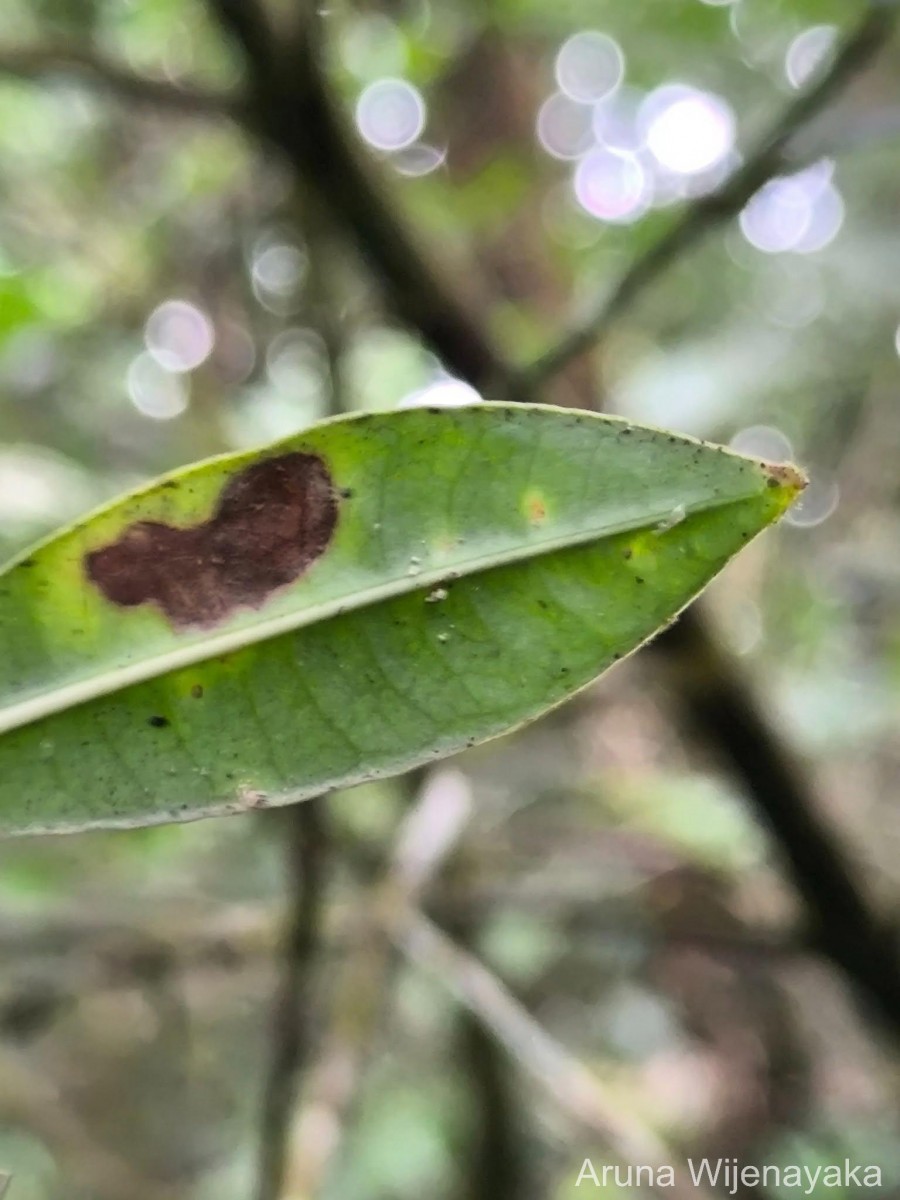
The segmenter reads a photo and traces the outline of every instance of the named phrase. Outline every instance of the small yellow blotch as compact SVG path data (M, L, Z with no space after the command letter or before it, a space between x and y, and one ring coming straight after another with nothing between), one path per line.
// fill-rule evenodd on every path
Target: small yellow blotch
M652 575L658 569L658 534L655 529L634 535L628 538L621 550L622 556L639 581L643 583L648 575Z
M544 496L540 493L536 492L528 492L524 498L524 508L525 514L529 522L534 525L539 525L543 524L547 517L547 508Z

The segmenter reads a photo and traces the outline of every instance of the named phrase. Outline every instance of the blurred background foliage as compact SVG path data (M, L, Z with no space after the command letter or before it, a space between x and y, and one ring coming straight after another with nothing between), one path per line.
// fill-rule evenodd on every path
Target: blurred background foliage
M270 152L216 110L244 69L202 0L4 0L0 49L0 548L5 556L126 487L188 461L288 435L332 411L477 400L385 306L379 283ZM707 748L682 735L671 690L643 655L540 724L464 756L425 785L466 789L474 813L458 855L428 890L427 911L470 946L550 1034L590 1066L614 1105L685 1153L811 1164L851 1159L883 1166L886 1195L900 1187L896 1062L876 1021L803 942L803 916L739 787ZM683 258L545 398L604 409L805 465L813 485L786 525L753 547L714 585L707 604L722 637L760 687L775 724L800 757L867 886L886 907L897 907L900 648L898 526L900 251L900 51L895 44L798 141L798 173L765 188L726 229ZM714 189L749 143L826 63L837 36L862 9L846 0L328 0L321 14L331 85L390 192L445 269L484 299L492 333L514 361L525 362L663 232L677 206ZM285 884L286 813L143 831L12 842L0 847L0 1167L15 1172L14 1200L66 1197L242 1197L252 1193ZM498 1049L471 1034L443 979L398 958L376 1002L380 1017L323 1198L572 1197L584 1155L606 1162L603 1141L566 1115ZM322 939L310 963L312 1060L348 959L359 952L359 921L411 790L403 780L331 797L324 809L329 845ZM202 88L201 103L139 101L99 62L156 82L160 92ZM21 66L33 48L47 49L47 70ZM339 1138L324 1116L319 1138ZM277 22L293 5L271 3Z

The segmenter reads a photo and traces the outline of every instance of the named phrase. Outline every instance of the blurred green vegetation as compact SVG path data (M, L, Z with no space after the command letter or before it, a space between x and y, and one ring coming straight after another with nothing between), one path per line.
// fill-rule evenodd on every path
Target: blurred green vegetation
M5 0L0 27L0 303L0 550L6 555L131 484L186 462L290 434L331 411L328 347L340 347L343 407L388 409L447 383L431 350L389 316L377 278L296 194L287 168L225 118L129 100L62 67L26 81L7 69L23 46L75 47L170 86L238 87L243 67L200 0ZM761 1161L881 1163L887 1195L900 1184L896 1060L844 984L803 946L799 908L781 879L779 856L720 762L681 733L671 693L643 655L537 726L458 760L475 802L459 865L432 885L428 911L465 937L545 1028L592 1067L615 1103L686 1152ZM812 253L761 251L735 221L664 275L569 385L623 415L726 442L741 433L787 439L816 486L813 509L753 547L713 587L708 606L723 637L761 689L775 724L796 750L873 894L896 911L900 833L896 804L900 662L898 519L900 256L900 101L895 44L808 133L832 167L842 218ZM276 964L273 947L285 891L282 822L250 815L147 831L10 842L0 846L0 1168L14 1172L13 1200L139 1195L227 1199L251 1194ZM627 85L642 94L677 80L727 101L743 148L791 99L784 65L796 38L811 27L849 24L862 8L845 0L606 0L454 2L331 0L322 16L333 87L349 114L372 81L401 77L426 101L425 158L371 151L401 207L446 264L489 297L492 331L516 360L527 361L667 227L674 209L664 204L617 223L595 219L572 199L574 162L548 155L534 135L561 44L586 28L614 37L624 55ZM398 961L367 1072L324 1197L330 1200L478 1197L476 1067L445 985ZM362 905L407 801L403 783L369 786L327 802L332 854L312 1025L319 1035L342 961L357 951L346 915ZM602 1163L606 1149L507 1066L524 1195L572 1200L583 1157ZM174 300L189 306L188 350L211 329L210 351L188 370L162 366L149 319ZM135 1175L126 1185L101 1170L107 1154Z

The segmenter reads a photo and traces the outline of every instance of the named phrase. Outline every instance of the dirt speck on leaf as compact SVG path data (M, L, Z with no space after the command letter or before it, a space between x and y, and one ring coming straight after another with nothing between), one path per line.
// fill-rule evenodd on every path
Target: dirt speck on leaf
M332 480L323 460L314 454L294 452L257 462L235 475L223 489L216 511L208 521L186 529L152 521L139 521L128 527L116 541L85 556L86 575L110 602L126 608L151 603L160 608L175 628L215 626L241 608L258 608L278 589L295 581L326 549L337 525L338 503Z

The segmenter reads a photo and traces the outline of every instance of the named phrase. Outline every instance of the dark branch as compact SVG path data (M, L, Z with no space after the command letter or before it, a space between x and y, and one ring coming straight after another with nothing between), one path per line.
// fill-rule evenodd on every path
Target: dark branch
M292 891L284 947L279 959L283 971L274 1004L271 1037L271 1057L263 1101L257 1182L257 1200L277 1200L283 1193L285 1166L285 1148L294 1111L300 1075L311 1053L311 976L319 935L326 862L326 838L322 800L315 798L278 815L284 819L287 848L287 873Z
M690 721L708 742L713 743L752 796L756 812L773 836L796 887L805 902L809 942L853 979L889 1028L900 1025L900 942L896 931L872 905L858 885L858 872L848 861L837 837L821 820L805 774L776 733L749 683L743 679L737 663L714 641L694 608L654 643L672 674L678 697Z
M898 19L895 5L872 4L863 20L843 44L830 67L813 87L799 96L762 137L741 166L719 189L689 205L665 235L632 263L610 295L601 302L591 314L509 383L508 397L520 400L528 398L576 357L592 348L604 337L612 323L672 265L704 237L736 215L766 182L785 170L797 170L799 165L789 152L795 138L862 71L889 40Z
M275 71L277 57L273 32L269 25L265 11L258 0L209 0L209 6L220 25L246 59L254 77L254 83L257 87L268 82Z
M507 369L488 338L482 319L484 299L470 294L444 263L438 269L397 210L331 94L321 60L321 46L313 20L284 42L282 54L260 48L258 21L236 20L235 9L244 10L240 0L210 0L210 5L225 30L244 47L250 71L251 126L282 153L305 188L316 189L336 224L350 236L374 273L385 285L387 299L399 319L418 331L451 371L479 387L503 377Z

